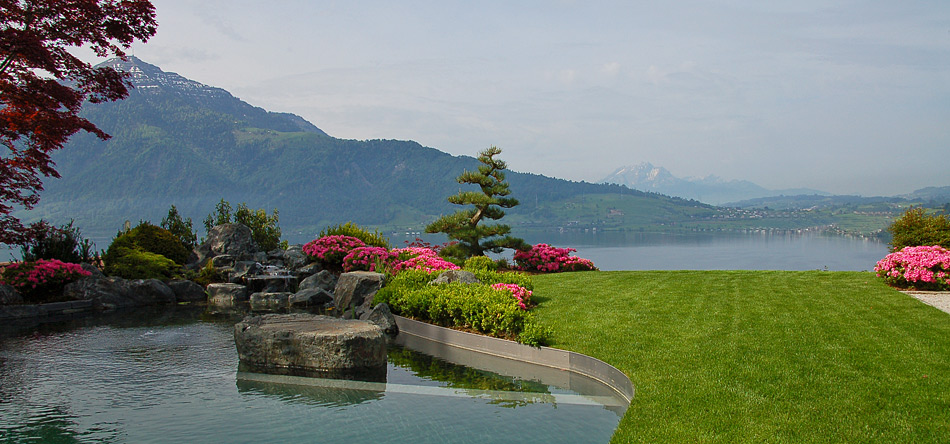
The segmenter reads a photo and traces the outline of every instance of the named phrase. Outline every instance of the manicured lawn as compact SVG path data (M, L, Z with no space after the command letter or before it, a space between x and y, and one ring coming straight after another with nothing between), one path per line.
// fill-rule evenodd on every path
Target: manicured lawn
M534 276L537 317L556 331L553 346L598 357L626 373L633 382L637 393L612 442L714 442L945 443L950 441L950 315L887 287L870 272L704 271L635 271L631 272L589 272Z

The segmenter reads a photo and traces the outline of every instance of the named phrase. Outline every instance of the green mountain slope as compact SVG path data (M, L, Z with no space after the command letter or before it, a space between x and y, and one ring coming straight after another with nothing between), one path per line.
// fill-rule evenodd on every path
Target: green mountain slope
M174 203L184 215L200 221L222 197L233 203L245 202L253 208L278 209L285 234L310 235L327 225L349 221L380 227L420 227L446 212L455 211L445 198L459 189L455 179L463 170L477 168L477 160L466 156L457 157L410 141L382 140L355 141L333 138L296 115L273 113L246 104L225 91L196 83L133 58L118 67L132 73L135 87L128 99L115 103L86 105L82 114L114 137L104 142L87 135L77 135L54 158L63 179L47 181L40 205L33 211L18 214L27 221L45 218L59 224L72 218L90 236L109 236L127 220L159 221ZM573 182L531 174L509 172L508 177L514 195L523 204L509 212L511 221L526 226L558 226L571 221L576 216L558 209L572 208L597 196L618 196L624 198L625 215L648 224L689 216L699 208L709 213L714 208L692 201L629 190L621 186Z

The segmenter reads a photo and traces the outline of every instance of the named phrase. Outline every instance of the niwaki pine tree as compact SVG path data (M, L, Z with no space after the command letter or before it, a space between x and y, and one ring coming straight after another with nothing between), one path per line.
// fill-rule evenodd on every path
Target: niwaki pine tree
M478 160L482 163L476 171L465 171L456 180L461 184L479 185L480 191L462 191L447 198L449 202L458 205L470 205L471 208L460 210L453 214L444 216L426 227L426 233L445 233L449 239L458 242L443 249L442 254L449 257L464 258L483 255L487 252L500 253L504 248L521 249L531 248L523 240L509 235L510 231L509 225L480 223L484 221L501 219L505 214L503 210L517 206L519 202L510 196L509 186L505 179L504 171L506 167L505 162L494 157L502 152L499 148L493 146L479 153Z

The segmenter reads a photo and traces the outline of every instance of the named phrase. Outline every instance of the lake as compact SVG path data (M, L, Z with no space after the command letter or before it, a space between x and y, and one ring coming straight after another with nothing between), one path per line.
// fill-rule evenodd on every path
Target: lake
M888 245L881 240L819 233L810 230L797 233L688 233L682 234L605 231L571 232L514 233L532 244L545 243L558 247L576 248L574 255L592 260L600 270L813 270L856 271L873 270L875 264L888 253ZM404 241L420 237L431 243L443 242L444 238L389 233L392 246L404 246Z

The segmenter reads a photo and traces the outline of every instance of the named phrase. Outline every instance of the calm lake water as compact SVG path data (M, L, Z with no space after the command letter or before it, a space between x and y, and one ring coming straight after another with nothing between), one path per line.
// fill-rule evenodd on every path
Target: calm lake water
M555 232L516 234L532 244L545 243L558 247L569 247L578 250L573 255L590 259L600 270L813 270L856 271L873 270L875 263L888 253L888 245L878 240L810 232L794 233L698 233L676 234L605 231L591 232ZM431 243L444 242L443 238L399 234L389 234L393 246L402 246L405 240L420 237Z

